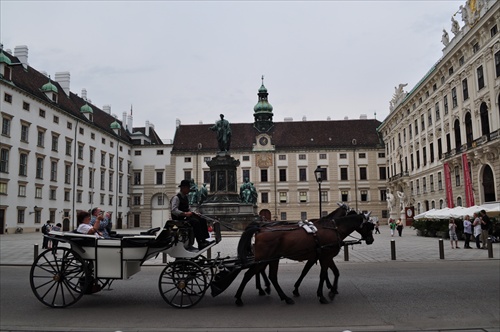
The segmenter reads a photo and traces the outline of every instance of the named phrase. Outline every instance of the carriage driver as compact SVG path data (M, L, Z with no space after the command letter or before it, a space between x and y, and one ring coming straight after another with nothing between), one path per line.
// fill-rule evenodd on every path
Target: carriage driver
M212 243L206 240L209 238L208 228L206 220L200 217L193 212L190 211L189 204L188 194L190 190L190 180L182 180L179 186L180 192L171 199L171 212L173 220L184 220L189 222L193 229L194 235L197 241L199 251ZM194 249L192 246L188 249Z

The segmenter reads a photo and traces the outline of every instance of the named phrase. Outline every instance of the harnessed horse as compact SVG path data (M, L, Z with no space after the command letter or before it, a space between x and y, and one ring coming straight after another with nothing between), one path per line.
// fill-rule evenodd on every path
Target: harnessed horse
M244 288L250 279L269 265L269 278L282 300L289 304L294 304L293 300L284 293L278 282L277 276L279 264L279 259L284 258L300 261L306 260L319 261L321 266L320 279L317 291L317 295L322 303L328 302L323 295L323 285L326 278L328 269L336 269L333 259L339 252L342 247L344 239L356 230L369 245L374 242L373 233L374 226L369 220L369 215L357 214L335 219L324 217L319 219L315 224L317 230L314 234L308 233L298 226L290 225L282 225L273 223L266 225L249 225L242 235L238 245L238 256L244 265L248 263L249 267L235 296L237 305L243 305L241 298ZM251 247L251 239L255 233L255 238L253 262L249 262L247 258Z

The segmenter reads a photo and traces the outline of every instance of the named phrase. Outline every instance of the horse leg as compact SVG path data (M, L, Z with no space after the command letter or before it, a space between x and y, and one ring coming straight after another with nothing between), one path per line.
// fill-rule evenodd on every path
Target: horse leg
M281 288L278 282L277 275L279 263L279 260L278 260L271 262L269 265L269 278L276 290L279 295L281 300L283 301L283 300L288 304L294 304L295 302L290 297L286 296L286 295Z
M266 266L265 265L261 266L262 265L255 265L251 267L250 267L244 275L243 279L235 295L236 300L235 302L237 306L243 306L243 303L241 299L242 294L246 285L251 279L253 276L257 275L262 268Z
M296 297L299 297L300 295L299 291L298 289L302 281L307 274L310 270L312 266L316 263L316 260L312 259L310 260L308 260L303 269L300 276L294 285L293 295Z
M262 273L257 273L256 275L255 273L256 289L258 290L258 294L261 296L265 295L265 291L262 289L260 279L260 274Z
M338 288L339 271L335 263L332 258L332 261L330 265L330 269L331 269L334 275L334 281L333 286L330 288L329 297L332 301L337 293L338 295L337 286Z
M330 302L324 297L323 292L323 285L326 278L327 278L328 268L326 265L322 263L321 266L320 279L317 291L317 295L321 304L326 304Z
M261 275L264 281L265 287L265 292L269 295L271 293L270 282L265 272L265 269L261 271Z

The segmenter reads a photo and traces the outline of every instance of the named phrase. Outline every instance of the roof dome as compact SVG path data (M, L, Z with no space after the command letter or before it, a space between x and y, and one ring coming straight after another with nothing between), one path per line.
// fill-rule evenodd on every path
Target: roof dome
M111 129L121 129L121 126L119 122L115 121L111 123L110 126Z
M11 65L11 61L3 52L2 50L0 53L0 63L5 63L9 65Z
M48 92L52 91L56 93L58 93L58 90L56 86L50 82L50 78L49 77L49 82L43 85L41 89L44 92Z
M93 110L87 103L81 107L80 110L81 113L93 113Z
M255 113L264 112L272 112L273 108L273 106L269 103L266 101L259 101L254 107L254 111Z

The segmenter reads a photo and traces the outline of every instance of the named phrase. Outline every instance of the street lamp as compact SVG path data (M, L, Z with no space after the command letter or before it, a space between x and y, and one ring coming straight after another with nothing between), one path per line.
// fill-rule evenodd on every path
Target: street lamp
M319 166L318 165L314 172L316 180L319 186L319 216L321 219L322 213L322 205L321 188L321 184L324 178L325 178L324 174L326 173L326 169L322 168Z
M356 139L352 139L352 144L354 147L353 158L354 156L354 171L355 189L355 206L356 212L358 209L358 201L357 182L357 174L356 155L356 149L357 141Z

